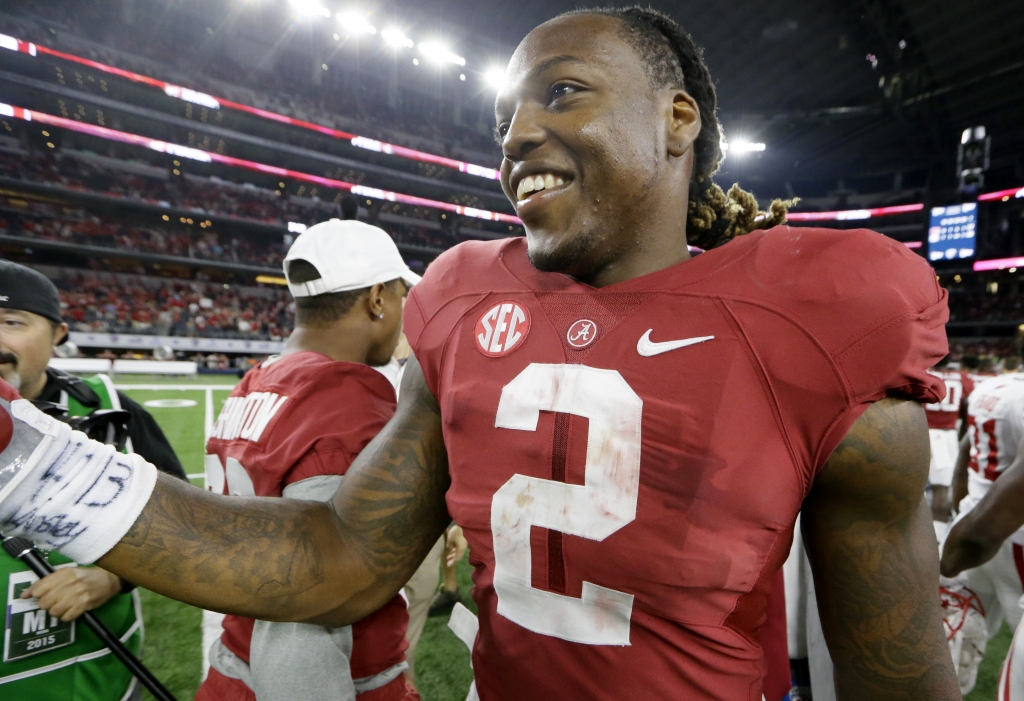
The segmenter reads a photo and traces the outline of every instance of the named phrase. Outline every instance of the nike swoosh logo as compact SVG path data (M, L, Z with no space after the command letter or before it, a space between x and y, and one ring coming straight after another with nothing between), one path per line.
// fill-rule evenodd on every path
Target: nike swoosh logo
M714 339L714 336L706 336L662 342L653 342L649 339L653 329L649 329L639 340L637 346L637 351L641 356L650 357L674 350L701 343Z

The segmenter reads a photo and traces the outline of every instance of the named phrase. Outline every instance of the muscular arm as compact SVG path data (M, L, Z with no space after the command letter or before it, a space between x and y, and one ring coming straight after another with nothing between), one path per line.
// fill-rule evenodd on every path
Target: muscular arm
M1017 459L995 482L990 490L969 513L952 528L945 542L941 560L941 571L944 576L953 577L963 570L979 566L992 558L1005 540L1024 524L1024 444L1023 440L1017 451Z
M216 496L162 475L142 514L121 542L98 562L100 566L139 585L195 606L267 620L312 622L335 626L351 624L385 604L408 580L450 521L443 498L449 484L447 456L442 437L439 407L413 357L406 370L397 414L352 464L337 493L328 504L307 501Z
M961 698L942 626L938 598L938 556L929 511L923 497L928 473L929 437L923 409L914 402L885 399L871 406L856 422L818 476L803 509L802 527L813 571L823 629L834 662L837 698L841 701L868 699L875 701L949 701Z

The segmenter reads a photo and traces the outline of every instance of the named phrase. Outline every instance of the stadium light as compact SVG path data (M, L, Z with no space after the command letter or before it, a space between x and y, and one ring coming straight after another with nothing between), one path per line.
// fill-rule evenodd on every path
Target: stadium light
M389 45L395 48L413 48L414 42L408 38L400 31L393 28L382 30L381 36Z
M358 34L368 34L372 35L376 34L376 27L370 23L366 17L357 12L338 12L336 16L337 20L348 33L353 35Z
M721 146L723 151L731 151L736 154L740 154L752 152L761 152L766 150L766 143L756 142L752 142L742 139L738 139L730 144L723 139Z
M501 90L504 86L506 81L505 74L505 70L502 68L493 68L487 70L484 75L486 83L496 90Z
M1012 198L1024 198L1024 187L986 193L978 196L978 201L983 201L998 200L1007 201Z
M330 10L314 0L289 0L289 2L301 16L310 17L321 16L327 18L331 16Z
M438 43L432 42L427 42L418 44L419 51L427 58L437 63L450 63L461 66L465 66L466 62L464 58L453 53L446 47Z
M924 209L924 203L914 203L916 204L899 205L867 209L817 212L787 212L787 220L794 221L855 220L866 219L874 217L901 214L920 211Z

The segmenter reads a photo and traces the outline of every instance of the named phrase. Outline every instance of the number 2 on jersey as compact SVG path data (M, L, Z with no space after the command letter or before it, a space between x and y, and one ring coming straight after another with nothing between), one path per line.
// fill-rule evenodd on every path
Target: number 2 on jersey
M531 631L579 643L597 645L628 645L633 595L583 581L581 599L532 588L531 527L537 526L600 542L635 520L639 490L642 401L617 371L577 365L553 365L532 363L503 389L494 423L497 428L536 432L540 411L572 414L589 419L584 486L515 474L494 495L490 509L494 554L494 588L498 596L497 613Z

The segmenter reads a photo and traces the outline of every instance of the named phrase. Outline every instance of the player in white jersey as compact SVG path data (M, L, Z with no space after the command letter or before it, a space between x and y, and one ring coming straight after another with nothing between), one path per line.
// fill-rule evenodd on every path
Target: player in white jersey
M967 466L967 496L960 502L959 509L961 519L971 512L993 486L997 479L1018 457L1020 444L1024 434L1024 373L1012 373L989 379L978 385L968 401L968 444L963 448L970 451ZM967 586L977 594L984 606L990 636L996 634L1004 617L1011 627L1016 627L1022 617L1018 601L1024 591L1021 578L1024 573L1024 549L1007 539L990 561L967 572Z
M1015 553L1020 553L1024 530L1024 474L1024 450L1018 449L1013 464L976 504L969 514L964 514L951 530L944 546L941 564L943 576L953 577L969 566L977 569L985 562L1001 553L1007 543ZM1019 624L1001 671L997 697L998 701L1024 701L1024 632Z
M925 405L929 431L931 452L928 485L928 494L937 536L941 539L945 534L951 511L951 499L950 488L959 451L959 443L966 429L966 415L968 399L974 388L974 383L968 373L947 368L950 356L946 356L928 372L942 379L946 387L946 395L943 401Z

